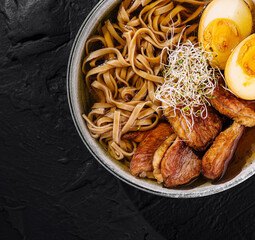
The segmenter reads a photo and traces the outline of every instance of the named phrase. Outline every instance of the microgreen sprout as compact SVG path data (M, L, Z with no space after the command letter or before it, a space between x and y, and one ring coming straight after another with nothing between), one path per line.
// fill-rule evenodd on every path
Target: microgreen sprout
M163 60L163 55L167 53L167 61L165 64L161 59L161 64L164 70L164 83L158 87L155 96L155 98L165 103L166 106L171 108L175 113L178 109L186 120L190 132L194 124L194 117L200 117L204 119L206 118L208 113L207 106L209 103L208 99L213 98L213 92L222 74L218 68L210 67L209 63L213 57L213 53L206 51L197 44L188 41L185 43L179 43L173 48L164 48L162 51L162 58Z

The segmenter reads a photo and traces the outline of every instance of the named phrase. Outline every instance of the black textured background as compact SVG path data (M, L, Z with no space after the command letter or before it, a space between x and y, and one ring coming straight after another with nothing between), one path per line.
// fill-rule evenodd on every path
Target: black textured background
M98 0L0 0L0 131L0 240L95 240L108 239L115 240L212 239L255 239L255 176L233 189L213 196L197 199L169 199L148 194L135 189L118 180L99 165L82 143L75 129L69 112L65 87L67 62L72 43L80 25Z

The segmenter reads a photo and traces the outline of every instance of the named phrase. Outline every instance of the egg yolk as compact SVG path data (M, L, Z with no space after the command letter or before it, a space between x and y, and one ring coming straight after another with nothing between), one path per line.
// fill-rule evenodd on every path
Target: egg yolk
M214 61L217 66L221 69L224 70L226 63L226 62L232 51L238 44L241 40L241 38L239 32L238 27L235 22L229 19L219 18L218 18L209 23L205 30L203 34L203 44L204 48L208 51L212 51L214 54Z
M238 55L238 63L242 68L246 75L250 76L251 77L255 77L255 39L250 39L242 46Z
M243 84L245 87L250 85L255 79L255 39L250 39L242 46L238 55L238 59L237 61L240 66L246 75L245 80L246 80Z

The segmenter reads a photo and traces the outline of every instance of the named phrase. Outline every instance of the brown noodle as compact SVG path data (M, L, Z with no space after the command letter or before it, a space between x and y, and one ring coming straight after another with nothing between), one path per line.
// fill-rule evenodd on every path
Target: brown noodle
M204 6L204 1L194 0L160 0L156 1L148 0L124 0L120 5L117 16L117 23L113 23L108 19L103 26L98 27L98 35L92 37L87 41L85 49L87 57L84 60L82 68L85 78L86 84L91 91L91 95L96 96L96 101L88 115L83 115L92 136L98 140L111 154L115 158L119 160L126 158L131 159L136 148L136 143L121 139L122 135L130 131L143 131L148 130L154 127L163 116L158 107L162 104L154 98L154 93L158 84L163 82L160 62L162 49L165 47L170 47L177 43L181 38L184 43L188 39L194 42L197 42L196 36L189 36L198 26L193 20L199 16ZM99 45L103 47L90 52L90 46Z

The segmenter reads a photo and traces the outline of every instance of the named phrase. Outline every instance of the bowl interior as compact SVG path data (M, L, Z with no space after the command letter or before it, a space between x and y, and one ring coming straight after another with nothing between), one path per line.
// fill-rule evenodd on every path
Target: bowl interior
M173 197L177 198L180 197L186 198L195 197L199 197L214 194L230 188L242 182L254 174L255 170L255 143L250 145L250 150L244 157L246 162L241 172L229 181L216 184L212 184L209 182L204 182L200 183L194 188L167 189L158 184L154 181L146 179L141 179L133 177L126 166L120 162L112 158L108 152L100 145L98 141L91 137L82 116L83 113L88 113L92 102L92 100L84 83L84 77L81 71L81 66L84 56L84 49L87 39L95 32L98 25L101 22L114 12L121 1L119 0L103 0L98 3L85 20L76 36L70 56L68 67L67 80L67 90L70 109L75 125L80 136L84 143L97 160L107 169L120 179L142 190L162 196Z

